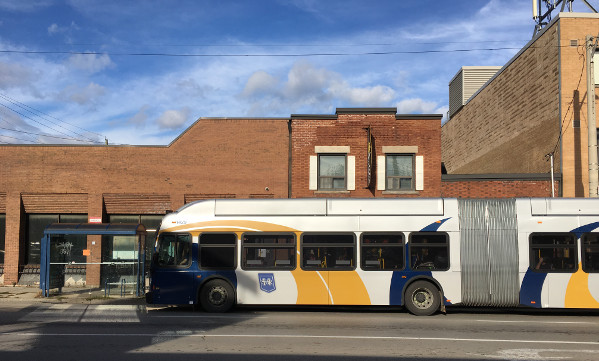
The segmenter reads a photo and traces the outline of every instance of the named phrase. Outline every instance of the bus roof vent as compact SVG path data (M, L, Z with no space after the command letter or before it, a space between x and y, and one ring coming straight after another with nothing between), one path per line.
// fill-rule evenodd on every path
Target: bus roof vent
M327 214L330 215L444 215L444 206L443 199L379 199L375 200L353 199L329 199Z
M215 206L215 216L274 216L311 215L326 215L326 200L324 199L227 199L217 199Z
M569 199L548 198L544 199L531 199L531 212L533 216L566 215L586 215L590 216L599 215L599 199L590 199L576 198Z

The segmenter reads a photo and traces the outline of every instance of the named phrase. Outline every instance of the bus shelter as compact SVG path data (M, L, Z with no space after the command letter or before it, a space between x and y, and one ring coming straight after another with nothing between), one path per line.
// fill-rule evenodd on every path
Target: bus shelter
M48 298L50 289L62 289L65 285L65 278L68 272L74 269L81 270L86 278L86 285L97 283L100 287L104 286L106 291L110 292L110 287L121 287L121 293L126 286L133 287L137 296L143 295L145 288L145 242L146 230L142 224L69 223L56 223L50 225L45 229L41 244L40 277L40 287L44 296ZM90 283L90 277L97 280Z

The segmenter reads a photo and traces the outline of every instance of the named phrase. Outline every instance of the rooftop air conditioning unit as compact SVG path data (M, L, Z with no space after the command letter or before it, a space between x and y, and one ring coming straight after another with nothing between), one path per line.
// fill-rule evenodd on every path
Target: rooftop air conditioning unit
M463 66L449 83L449 116L451 117L467 103L471 97L479 91L502 67L500 66Z

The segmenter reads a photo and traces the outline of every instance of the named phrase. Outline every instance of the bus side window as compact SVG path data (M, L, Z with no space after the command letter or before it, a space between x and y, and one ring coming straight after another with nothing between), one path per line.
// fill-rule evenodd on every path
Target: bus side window
M199 238L200 268L207 269L229 269L231 270L236 268L236 252L237 236L232 233L202 233Z
M295 269L296 247L295 236L291 234L246 233L243 235L242 250L242 269L258 270L281 269L290 270Z
M530 269L541 272L574 272L577 268L577 247L575 234L570 233L534 233L530 235Z
M188 234L164 233L159 237L157 250L154 263L160 267L188 267L191 263L191 236Z
M585 233L582 238L582 267L584 272L589 273L595 273L599 272L599 233Z
M414 270L430 270L441 271L449 269L449 238L448 234L440 232L415 232L410 235L409 245L410 253L410 267Z
M316 234L306 233L302 235L301 249L302 255L302 261L301 268L307 270L317 270L321 269L334 270L351 270L355 268L355 234L338 234L330 233Z
M368 271L383 270L400 270L404 268L404 235L400 233L392 233L388 234L378 233L363 233L361 240L361 268Z

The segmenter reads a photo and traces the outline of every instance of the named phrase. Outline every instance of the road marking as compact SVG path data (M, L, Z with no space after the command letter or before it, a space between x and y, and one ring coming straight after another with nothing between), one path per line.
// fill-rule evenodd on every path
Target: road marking
M571 350L549 349L509 349L507 350L503 350L497 351L498 355L480 355L484 357L496 359L515 361L520 360L530 361L537 360L552 360L571 359L575 357L571 355L573 353L579 353L594 354L599 353L599 351L591 350ZM547 353L552 354L561 353L571 354L569 356L547 356L541 355L541 353L545 354Z
M151 315L150 318L202 318L209 319L213 318L222 319L263 319L270 318L267 316L244 316L238 315L240 316L234 315L230 316L220 315L222 316L202 315L192 315L194 316L188 315Z
M540 321L534 320L535 321L530 320L526 321L519 320L521 321L513 320L476 320L477 322L500 323L518 323L541 324L570 324L597 325L599 324L595 322L575 321Z
M595 341L571 341L549 340L525 340L503 339L483 339L461 338L429 337L384 336L356 336L334 335L276 335L262 334L258 335L242 334L217 334L193 333L188 331L181 333L177 331L166 331L158 333L134 333L126 334L104 333L51 333L29 332L0 332L0 336L31 336L46 337L50 336L55 337L147 337L192 337L215 338L269 338L322 339L355 340L365 340L422 341L474 342L487 343L508 343L531 344L575 345L584 345L599 346L599 342Z

